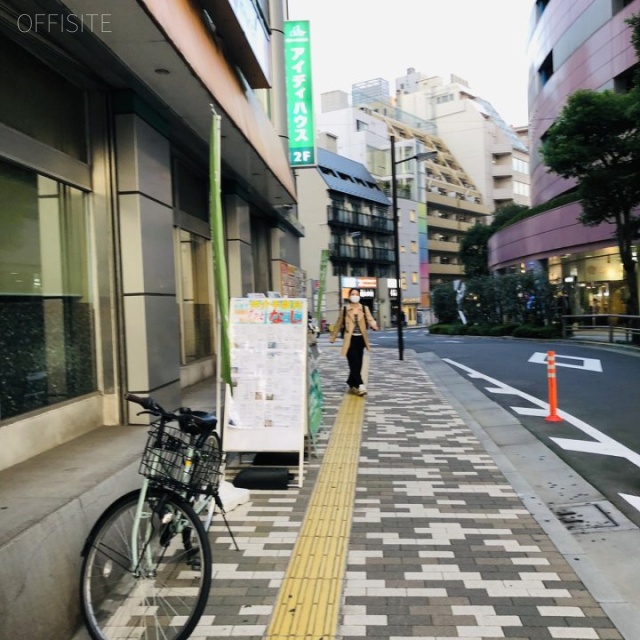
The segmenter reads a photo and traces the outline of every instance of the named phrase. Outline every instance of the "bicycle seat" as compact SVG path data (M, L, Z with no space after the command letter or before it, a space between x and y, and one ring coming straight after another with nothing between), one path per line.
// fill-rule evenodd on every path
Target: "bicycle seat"
M191 410L191 414L197 418L197 424L203 428L203 430L211 431L216 428L217 422L217 416L213 413L195 410Z

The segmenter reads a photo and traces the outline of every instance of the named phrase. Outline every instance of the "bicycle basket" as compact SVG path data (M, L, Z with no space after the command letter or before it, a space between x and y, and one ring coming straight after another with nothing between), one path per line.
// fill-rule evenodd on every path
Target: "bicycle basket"
M222 474L221 465L223 459L223 455L219 439L213 435L208 438L200 451L194 465L191 484L192 488L199 493L215 494L218 490Z
M220 467L222 460L222 454L216 438L209 437L202 449L195 451L191 460L188 456L189 449L193 446L189 435L182 432L176 425L166 424L160 430L160 422L152 423L138 473L161 485L191 493L206 493L213 494L217 491L220 480Z

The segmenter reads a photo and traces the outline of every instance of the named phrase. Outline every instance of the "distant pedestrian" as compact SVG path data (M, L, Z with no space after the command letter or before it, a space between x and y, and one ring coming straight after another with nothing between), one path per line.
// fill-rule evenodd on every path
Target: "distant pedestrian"
M338 321L334 324L329 342L334 343L340 331L344 328L344 339L341 354L346 355L349 367L349 376L347 380L349 392L362 396L366 395L367 391L361 375L364 349L371 350L367 332L369 328L377 332L378 327L368 307L360 303L360 291L357 287L349 290L349 303L342 308Z

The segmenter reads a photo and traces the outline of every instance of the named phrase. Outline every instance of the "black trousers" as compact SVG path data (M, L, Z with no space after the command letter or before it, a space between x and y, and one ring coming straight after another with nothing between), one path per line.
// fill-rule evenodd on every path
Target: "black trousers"
M349 366L349 376L346 384L350 387L357 387L363 384L361 373L363 361L363 354L365 346L364 339L361 335L356 335L351 337L350 345L346 355Z

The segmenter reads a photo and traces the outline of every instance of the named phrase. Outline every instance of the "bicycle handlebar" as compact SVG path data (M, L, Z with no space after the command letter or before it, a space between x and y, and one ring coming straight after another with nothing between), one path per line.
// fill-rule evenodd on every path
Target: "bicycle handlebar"
M160 418L163 423L173 421L177 422L181 431L193 435L208 435L216 427L217 419L211 414L206 414L199 412L194 412L189 409L181 408L175 413L169 412L162 408L158 402L150 396L146 397L142 397L131 393L125 393L125 400L138 404L147 412Z
M155 400L151 397L143 397L139 396L129 393L125 394L126 400L137 404L143 407L145 410L155 414L162 415L166 413Z

